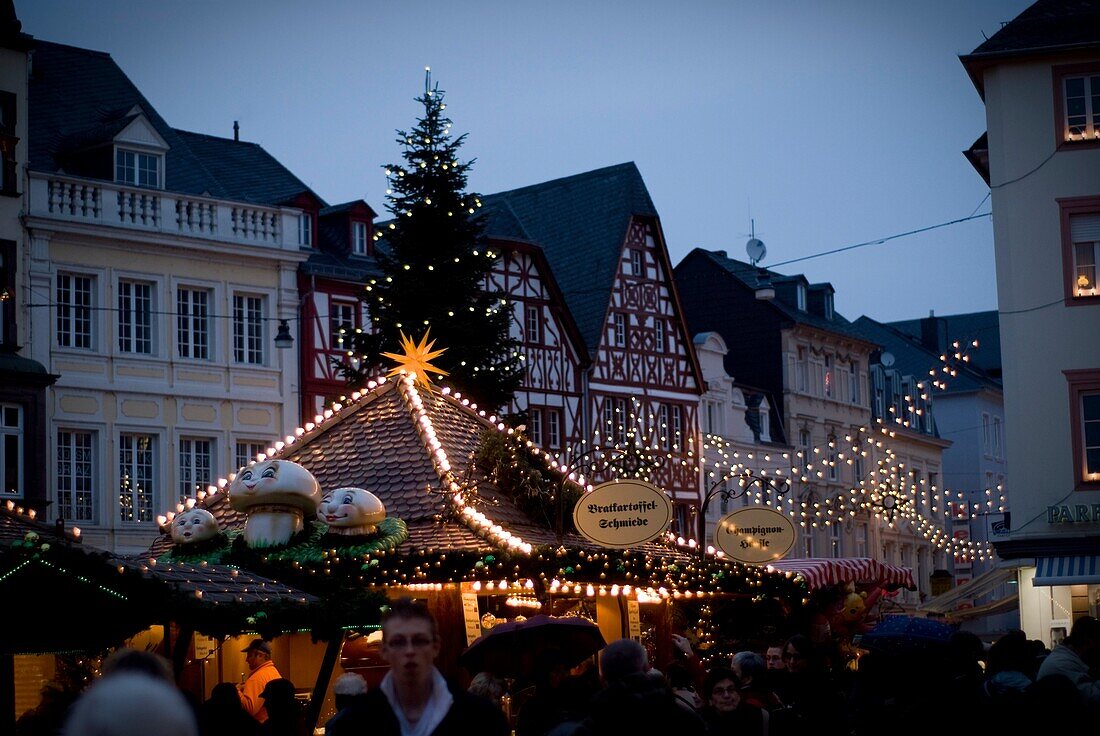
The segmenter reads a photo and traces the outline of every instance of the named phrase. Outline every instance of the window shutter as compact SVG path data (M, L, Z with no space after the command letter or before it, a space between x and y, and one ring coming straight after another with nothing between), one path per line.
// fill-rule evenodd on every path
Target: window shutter
M1070 222L1071 238L1074 243L1100 241L1100 214L1085 214L1083 215L1070 215Z

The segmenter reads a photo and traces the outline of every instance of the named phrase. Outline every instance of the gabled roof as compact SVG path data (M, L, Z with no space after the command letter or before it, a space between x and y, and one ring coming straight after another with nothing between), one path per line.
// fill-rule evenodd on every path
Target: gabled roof
M303 193L325 204L315 193L257 144L172 129L108 54L39 40L34 49L28 96L28 166L33 170L45 172L65 171L80 174L74 155L110 145L115 136L131 124L140 112L169 147L165 155L165 190L266 205L285 204ZM113 162L101 161L100 165L113 166Z
M967 55L959 57L980 95L984 98L984 68L1007 59L1100 48L1100 0L1038 0Z
M657 213L637 167L631 162L482 197L487 223L486 233L489 237L524 240L538 244L545 254L571 313L590 353L595 355L600 344L611 294L631 218L636 216L657 218Z
M766 276L768 281L775 286L780 286L794 282L801 282L811 288L803 275L785 275L735 259L729 258L724 251L710 251L696 247L686 258L696 254L702 255L724 271L732 276L749 289L755 289L758 283L758 276ZM851 323L835 310L831 320L809 311L803 311L780 296L778 288L776 298L762 302L769 305L792 323L803 325L861 341L874 343L852 327ZM830 284L820 283L811 286L817 289L832 288Z
M967 342L977 339L980 347L971 351L970 365L984 372L991 381L1001 374L1001 360L999 322L999 313L995 310L942 316L936 315L946 326L946 338L948 346L955 340ZM919 342L921 338L921 319L890 322L886 324L914 338Z
M894 325L881 323L866 316L862 316L852 324L853 328L864 334L867 340L880 344L884 351L890 352L894 357L895 361L891 368L903 376L909 375L920 381L928 379L930 370L936 369L941 365L939 354L925 347L921 342L919 335L915 337ZM945 393L961 393L987 389L1001 391L1000 384L979 371L969 370L965 365L957 368L957 375L946 380L947 386Z

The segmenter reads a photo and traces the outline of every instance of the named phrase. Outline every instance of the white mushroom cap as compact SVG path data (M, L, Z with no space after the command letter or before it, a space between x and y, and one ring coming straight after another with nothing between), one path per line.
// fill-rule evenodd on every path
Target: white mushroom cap
M327 504L339 506L343 495L350 493L354 499L352 504L358 512L352 522L359 525L377 525L386 518L386 509L381 500L374 494L364 489L353 487L342 487L325 492L321 506L323 507Z
M313 515L321 498L320 485L314 476L303 466L287 460L274 459L255 463L240 470L229 487L229 498L231 506L238 511L247 511L256 506L277 505L293 507L300 510L307 516Z

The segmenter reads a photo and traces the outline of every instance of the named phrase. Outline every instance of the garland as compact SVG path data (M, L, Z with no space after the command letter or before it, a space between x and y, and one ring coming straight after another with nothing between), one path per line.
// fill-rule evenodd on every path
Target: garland
M527 438L519 431L509 434L490 429L482 432L475 462L479 470L489 478L500 492L529 517L553 529L557 529L559 504L570 513L560 514L566 531L574 531L571 510L581 495L577 484L560 481L547 467L544 459L536 458L528 444ZM558 493L563 493L564 498L558 499Z

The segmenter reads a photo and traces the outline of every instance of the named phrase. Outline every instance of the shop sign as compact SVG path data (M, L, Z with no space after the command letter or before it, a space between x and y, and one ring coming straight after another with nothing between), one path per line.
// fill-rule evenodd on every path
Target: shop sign
M627 548L653 540L665 532L671 522L673 510L671 500L663 491L649 483L640 480L626 479L603 483L581 497L574 508L573 519L577 530L586 538L605 547L618 548Z
M478 601L476 593L470 592L462 592L461 595L465 628L467 641L468 646L482 634L481 622L479 616L479 610Z
M1047 509L1047 522L1051 524L1060 523L1081 523L1100 522L1100 504L1094 503L1092 504L1050 505Z
M788 515L765 507L749 507L732 512L719 520L715 534L715 546L736 561L753 564L772 562L786 556L794 546L797 536L795 525Z

